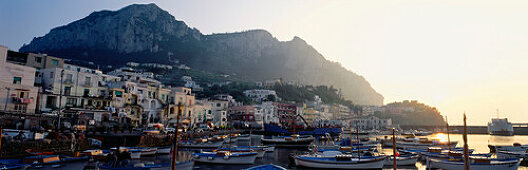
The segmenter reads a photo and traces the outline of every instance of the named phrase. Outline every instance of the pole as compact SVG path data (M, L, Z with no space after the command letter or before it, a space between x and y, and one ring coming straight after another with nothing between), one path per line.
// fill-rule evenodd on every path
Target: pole
M231 138L232 135L233 123L230 128L229 134L228 138L229 136L229 153L231 153L231 141L232 143Z
M6 86L7 91L6 96L4 108L4 112L7 112L7 107L9 99L10 92L10 88L7 88Z
M2 148L1 150L2 146L2 139L3 135L2 137L3 133L3 127L0 127L0 159L2 155Z
M463 116L464 126L463 140L464 142L464 166L465 170L469 170L469 156L468 152L467 135L467 129L466 120L466 116L465 112Z
M60 119L62 107L62 96L63 84L63 80L64 70L62 70L60 76L60 81L59 98L59 108L57 118L58 119L57 122L57 131L56 129L57 133L60 129Z
M393 127L392 132L393 140L392 138L393 148L393 169L395 170L397 169L397 165L396 150L396 141L395 134L395 130Z
M361 157L360 156L360 147L359 132L359 127L358 125L359 111L356 118L356 132L357 148L358 159L359 161ZM351 147L352 145L352 140L351 142Z
M448 144L449 152L451 152L451 148L450 135L449 126L447 116L445 116L446 122L447 135L448 139Z
M177 158L178 144L179 124L180 115L182 112L182 106L180 102L178 105L177 121L175 134L173 148L173 159L171 163L172 165L172 170L175 170L176 162Z

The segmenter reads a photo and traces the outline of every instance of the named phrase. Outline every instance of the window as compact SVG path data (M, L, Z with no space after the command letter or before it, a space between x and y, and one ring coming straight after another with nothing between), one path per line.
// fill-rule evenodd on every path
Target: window
M42 62L42 58L40 57L35 57L35 62L37 63L41 63Z
M115 96L118 97L122 97L122 92L120 91L114 91Z
M76 103L76 99L74 98L67 98L66 103L66 105L71 106L75 105Z
M56 59L52 59L52 65L57 66L59 65L59 60Z
M66 78L65 82L72 82L72 76L74 75L70 74L66 74Z
M21 77L14 77L13 80L13 84L21 84Z
M91 77L86 76L85 79L85 86L90 86L91 84Z
M53 78L54 76L54 72L50 72L50 74L49 78Z
M64 88L64 95L70 95L71 91L71 87L67 87L69 86L65 87Z
M90 89L84 89L84 93L83 94L84 96L88 96L90 92Z
M161 94L163 95L161 96L162 100L165 100L165 94Z

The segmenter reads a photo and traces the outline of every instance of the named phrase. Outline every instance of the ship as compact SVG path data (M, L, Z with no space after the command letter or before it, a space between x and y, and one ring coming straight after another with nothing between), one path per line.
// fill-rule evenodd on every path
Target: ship
M509 122L508 122L507 118L492 118L491 122L488 123L488 134L492 135L507 136L513 136L514 132L512 124Z

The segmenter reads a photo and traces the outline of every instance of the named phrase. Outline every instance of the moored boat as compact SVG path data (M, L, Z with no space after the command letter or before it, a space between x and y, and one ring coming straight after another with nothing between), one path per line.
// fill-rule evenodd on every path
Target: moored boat
M169 154L171 151L171 147L158 147L157 150L157 154Z
M267 152L272 152L276 149L275 148L274 146L264 146L260 145L262 146L237 146L237 148L244 148L248 149L246 148L257 149L262 149Z
M495 152L500 150L501 151L516 151L514 152L527 151L528 149L528 145L522 145L518 143L514 143L513 145L493 145L489 144L488 146L490 150L490 152L494 153Z
M257 152L248 152L238 153L226 151L220 151L216 152L211 152L193 153L194 159L197 162L207 163L222 164L254 164L255 160L257 156Z
M420 155L414 154L410 154L412 155L404 155L396 156L396 165L399 166L414 166L418 160L419 156ZM393 162L394 158L393 156L389 156L387 160L386 158L384 165L387 166L393 166Z
M287 146L300 147L307 146L313 142L314 141L314 137L310 135L305 135L301 136L297 135L292 135L290 136L274 137L270 139L262 137L261 140L263 144L272 144L276 146Z
M500 150L496 152L497 158L507 159L508 158L523 158L525 161L528 157L528 151L500 151Z
M251 148L246 148L232 147L231 149L227 148L220 148L216 150L219 151L223 151L240 152L255 152L259 153L257 155L258 158L262 158L264 155L266 151L264 149L260 148L261 149L257 148L252 149L254 148L249 149Z
M224 142L224 139L218 140L213 140L201 139L199 140L195 140L191 141L187 140L188 141L182 141L178 142L178 147L185 148L217 148L221 147Z
M383 167L386 157L387 156L380 156L364 157L358 158L351 155L322 156L314 155L298 155L293 157L295 162L295 165L300 166L312 168L331 169L380 169Z
M517 170L522 159L516 158L504 159L482 158L470 158L469 168L472 170L488 170L492 169L509 170ZM464 169L464 163L463 159L441 159L433 158L427 161L427 168L436 168L450 170L455 170Z

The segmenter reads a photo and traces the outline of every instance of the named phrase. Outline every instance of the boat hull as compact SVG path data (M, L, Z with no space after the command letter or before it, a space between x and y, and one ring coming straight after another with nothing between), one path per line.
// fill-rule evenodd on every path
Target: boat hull
M419 156L412 156L410 157L397 157L396 162L397 166L414 166L418 160ZM393 157L391 157L386 159L384 165L387 166L393 166Z
M197 162L205 163L220 164L254 164L255 161L257 157L257 153L249 155L241 156L223 156L225 157L218 156L212 155L214 156L195 156L194 159Z
M171 148L169 147L165 147L167 148L158 148L157 153L158 154L169 154L171 150Z
M222 146L223 142L224 141L218 141L214 142L198 143L180 143L179 142L178 147L185 148L218 148Z
M500 136L513 136L514 134L514 132L512 131L489 131L490 136L491 135Z
M470 165L470 169L473 170L492 170L496 169L505 170L517 170L519 166L520 162L521 161L508 161L506 162L490 164L483 164L471 163ZM464 162L462 161L449 161L437 159L429 159L427 163L427 168L436 168L448 170L455 170L464 169Z
M385 159L366 160L362 162L352 161L317 161L306 159L305 159L298 157L294 157L295 163L298 166L308 167L310 168L331 169L380 169L384 166Z

